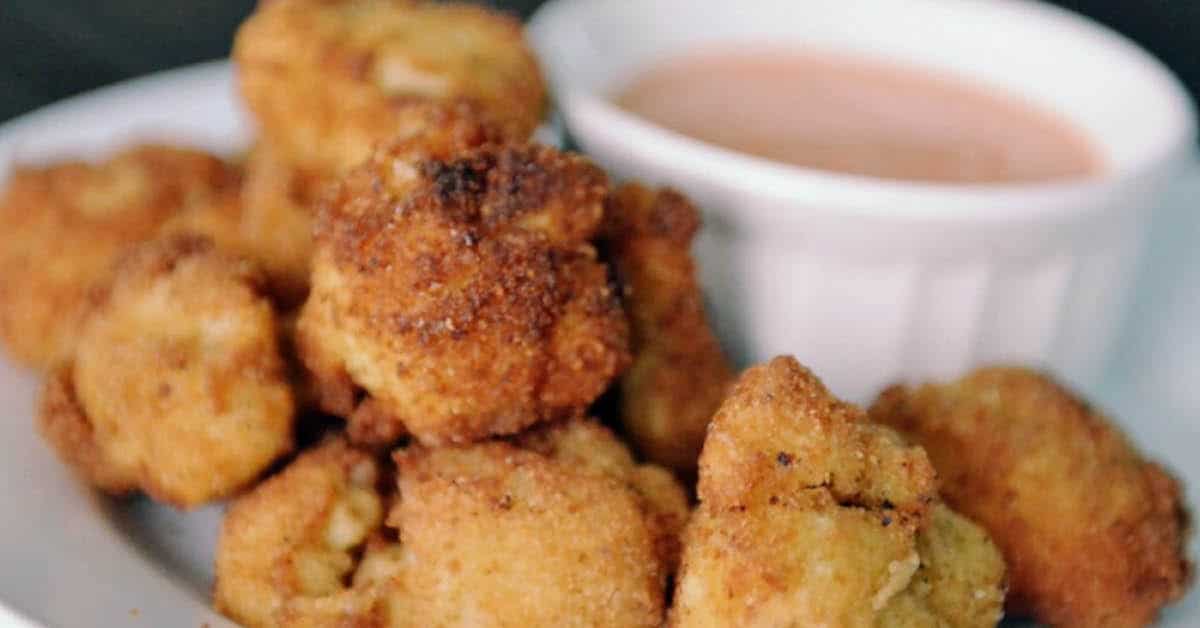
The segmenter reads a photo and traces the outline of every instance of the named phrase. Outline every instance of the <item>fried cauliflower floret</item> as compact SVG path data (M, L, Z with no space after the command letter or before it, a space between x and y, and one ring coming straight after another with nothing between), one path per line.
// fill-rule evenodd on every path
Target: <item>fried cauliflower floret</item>
M926 628L932 626L951 628L962 626L993 626L1002 618L1006 589L1005 579L1006 567L1000 552L983 529L939 501L932 509L929 523L917 536L917 551L920 558L920 565L908 586L893 598L877 618L876 624L890 628Z
M350 447L343 439L332 439L298 457L283 470L234 502L223 521L216 557L215 605L219 611L249 628L264 628L282 625L280 617L291 616L299 625L336 603L353 609L355 614L372 612L374 597L349 591L345 584L358 567L356 554L366 543L369 536L383 529L384 497L379 488L381 471L373 456Z
M139 485L137 470L113 464L98 442L93 426L80 405L75 393L70 365L61 365L47 375L40 394L38 414L36 418L38 431L64 463L90 484L110 494L120 495L136 491Z
M266 271L273 292L285 303L301 303L307 294L313 245L312 241L313 217L321 194L331 177L289 166L269 144L261 143L250 153L242 199L245 210L240 222L240 238L247 243L253 257Z
M594 420L573 419L566 422L525 432L514 439L515 444L523 448L540 453L579 472L590 472L619 480L634 490L639 496L656 540L656 547L666 569L665 575L673 573L678 563L681 534L690 512L687 496L679 481L666 469L652 464L637 464L626 446L609 430Z
M219 250L248 257L252 252L251 248L241 235L241 223L243 219L243 206L240 186L216 195L206 202L193 205L177 213L163 224L157 237L168 237L188 235L206 238L212 241Z
M949 504L987 529L1003 552L1011 572L1010 612L1057 626L1139 627L1151 623L1162 606L1181 597L1190 582L1191 568L1183 552L1188 524L1179 484L1161 467L1142 458L1114 425L1048 377L1022 368L983 368L954 383L890 388L871 408L872 419L894 426L924 446L943 480L942 493Z
M426 122L424 110L431 105L457 104L473 108L478 115L501 126L507 139L526 140L543 117L545 89L536 60L524 40L518 21L487 9L465 4L379 0L275 0L259 4L258 10L243 24L235 40L233 58L238 65L241 91L268 142L278 147L288 162L305 169L337 174L364 161L377 141L410 132Z
M160 235L192 234L209 238L222 250L250 259L265 273L267 292L281 308L291 312L302 304L307 294L312 250L312 228L314 208L328 179L291 168L275 160L272 151L260 144L251 152L246 164L242 185L205 203L181 211L163 225Z
M635 492L623 483L504 443L484 443L464 449L414 447L398 455L401 499L389 515L389 523L401 530L405 590L409 593L402 616L393 618L393 627L661 626L664 611L663 568L657 553L655 535Z
M42 432L84 478L101 488L121 492L137 487L161 501L187 509L230 494L248 484L291 447L293 399L279 352L275 319L270 303L257 292L262 279L247 262L215 251L210 241L187 236L142 244L117 266L113 283L98 294L85 318L74 362L47 382L39 419Z
M352 440L387 444L406 431L425 444L465 443L493 435L515 433L535 423L580 414L628 363L628 325L604 267L588 241L598 230L607 185L603 173L581 157L534 145L490 145L464 150L462 139L416 149L404 141L379 152L368 164L346 176L318 217L312 289L298 324L299 355L317 380L324 409L348 419Z
M246 252L263 267L268 276L272 291L283 304L290 305L302 303L308 291L314 245L312 236L317 206L340 173L301 168L290 164L277 148L263 141L251 152L246 169L246 180L242 196L243 209L239 229ZM410 151L424 146L434 150L443 150L448 146L467 146L503 139L503 134L498 128L482 123L469 107L431 104L411 114L421 124L388 137L386 143L405 146Z
M338 438L303 456L234 504L227 516L218 549L216 598L219 610L252 628L340 626L434 627L543 626L659 626L662 622L667 565L660 553L662 538L657 503L639 492L639 470L615 436L594 422L576 420L527 433L517 438L462 448L427 449L418 445L397 453L400 499L394 500L386 523L398 536L383 528L381 511L387 496L378 490L380 473L373 458ZM659 496L669 494L666 485L658 485Z
M890 429L866 423L863 411L831 396L818 379L791 358L779 358L744 372L712 421L700 461L699 505L685 532L683 557L670 622L672 626L912 626L927 617L930 626L991 626L1000 618L1004 565L983 534L950 534L938 526L947 520L938 513L934 472L922 449L905 444ZM956 551L980 564L960 565L944 555ZM980 590L988 604L973 599Z
M211 196L237 184L237 174L218 159L200 152L159 146L142 146L128 149L98 163L68 162L41 167L19 167L10 173L0 204L0 339L15 359L43 371L70 358L76 343L81 313L90 288L106 279L114 262L131 245L154 236L163 222L185 208L207 202Z
M694 472L709 421L721 402L734 375L707 320L689 245L700 225L699 214L686 198L669 188L655 191L637 184L626 184L612 194L607 205L606 241L613 264L623 284L623 299L630 316L634 363L621 380L621 419L636 448L650 460L687 473Z

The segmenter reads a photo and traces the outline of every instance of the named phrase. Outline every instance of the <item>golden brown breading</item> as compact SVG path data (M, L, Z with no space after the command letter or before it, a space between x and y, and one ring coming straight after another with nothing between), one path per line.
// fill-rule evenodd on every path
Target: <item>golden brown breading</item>
M98 443L91 423L77 400L72 379L72 370L69 364L57 368L47 374L40 393L39 410L36 420L38 431L68 467L85 481L110 494L119 495L135 491L139 484L136 470L113 465Z
M923 520L936 494L935 473L922 449L907 445L892 429L867 423L862 409L832 396L817 377L791 357L779 357L744 372L714 417L702 456L698 493L699 500L718 506L744 505L767 494L787 493L811 496L818 501L851 502L865 509L884 509L896 512L892 519L911 524Z
M1190 582L1190 568L1183 550L1187 524L1178 483L1159 466L1141 458L1117 428L1047 376L1021 368L986 368L954 383L913 388L895 387L885 392L870 410L873 419L899 428L926 448L943 481L942 493L949 504L987 529L1003 551L1011 571L1010 612L1058 626L1141 626L1152 622L1162 606L1180 597Z
M210 237L220 248L254 260L265 273L270 294L284 307L299 306L307 294L311 261L313 215L322 190L330 183L329 178L292 168L281 162L269 146L261 142L249 153L243 179L243 185L219 196L214 201L182 211L164 224L162 234L188 233Z
M393 618L393 626L432 627L465 626L586 626L659 627L664 613L663 570L657 551L654 531L643 511L636 493L620 482L505 443L483 443L463 449L450 448L428 449L418 446L397 455L402 498L389 515L389 523L401 529L405 587L410 594L403 607L403 617Z
M39 421L43 431L64 459L100 488L121 492L137 487L161 501L186 509L229 494L248 484L291 446L293 399L279 352L275 316L268 301L257 292L262 278L247 262L216 252L209 240L183 236L139 244L117 267L113 283L95 295L90 311L85 316L73 365L47 382Z
M407 430L425 444L475 441L490 435L515 433L535 423L579 414L628 363L628 324L602 264L588 241L598 230L607 183L603 173L581 157L534 145L489 145L464 151L467 139L448 137L438 145L415 148L405 141L380 151L369 163L346 176L318 217L312 291L297 326L300 355L318 381L325 410L349 418L351 438L361 442L390 442ZM369 395L360 405L358 388Z
M671 626L874 626L915 625L916 617L933 618L933 626L990 626L999 620L1002 603L1003 563L984 535L943 530L945 515L938 515L934 471L921 448L906 445L890 429L866 423L863 411L831 396L818 379L791 358L779 358L744 372L712 421L700 462L699 505L685 533L683 558L671 618ZM972 564L941 563L947 553L959 553ZM931 550L948 545L963 546L948 552ZM930 582L942 585L938 595L931 595ZM924 544L920 539L923 530L932 535Z
M243 196L244 211L241 222L241 237L248 245L252 256L266 271L273 292L286 304L302 304L308 289L313 244L312 236L315 208L322 192L330 182L330 177L288 166L270 145L261 142L251 153L248 161Z
M159 146L143 146L127 149L100 163L67 162L37 168L23 167L12 172L0 203L0 336L12 356L26 364L44 370L71 357L77 337L80 313L90 287L106 278L114 262L129 246L153 236L164 221L182 209L207 202L212 195L236 185L237 174L218 159L200 152Z
M380 489L381 469L371 455L354 449L341 439L330 440L298 457L283 470L234 502L223 521L216 557L215 605L220 612L251 628L281 626L280 617L288 614L311 618L328 596L353 605L357 613L371 607L369 596L349 593L344 583L358 567L355 552L365 544L369 536L382 529L384 513L383 493Z
M650 518L650 523L657 539L656 546L657 552L669 575L674 575L678 569L681 553L683 532L692 512L686 492L676 477L667 469L651 464L643 464L635 468L630 479L631 486L645 502L647 514Z
M234 504L226 518L217 552L217 608L253 628L319 626L435 627L440 626L660 626L662 620L667 566L661 556L661 504L684 497L680 486L660 484L657 493L667 499L652 503L636 489L639 468L613 434L592 421L577 420L532 431L508 441L432 450L417 446L398 453L400 494L389 514L388 525L399 531L399 540L381 530L379 472L371 457L336 439L303 456ZM353 557L361 548L362 560L356 567Z
M471 107L482 117L499 124L508 139L525 140L543 117L545 89L536 60L525 43L518 21L483 8L465 4L379 0L274 0L263 4L242 26L236 38L233 55L239 69L241 90L267 141L279 148L285 161L305 169L337 174L364 161L377 141L409 132L426 123L424 110L434 104L459 104Z
M671 189L652 190L632 182L617 189L610 197L607 206L606 242L613 264L623 284L623 299L630 316L634 363L621 380L621 419L637 450L652 461L686 473L694 472L709 421L721 402L734 375L707 320L689 246L700 225L699 214L686 198Z
M241 235L241 223L243 219L243 207L240 187L235 187L214 196L206 202L193 205L184 209L165 221L158 233L158 237L170 237L180 235L190 235L209 239L220 249L229 253L249 257L252 251Z
M629 483L637 464L628 448L607 428L595 420L576 418L562 422L543 426L522 433L510 439L517 446L546 456L571 467L576 471L611 477Z
M636 464L628 448L609 430L594 420L574 419L565 422L524 432L512 440L522 448L540 453L579 472L588 472L606 476L619 480L637 493L656 539L655 545L666 569L664 575L673 574L678 564L681 534L690 514L687 496L680 482L667 470L652 464Z
M1001 553L983 529L939 501L933 506L927 526L917 534L917 552L920 558L920 565L908 586L894 597L877 617L876 624L888 628L928 628L932 626L955 628L970 626L993 626L1002 618L1006 586L1006 567Z

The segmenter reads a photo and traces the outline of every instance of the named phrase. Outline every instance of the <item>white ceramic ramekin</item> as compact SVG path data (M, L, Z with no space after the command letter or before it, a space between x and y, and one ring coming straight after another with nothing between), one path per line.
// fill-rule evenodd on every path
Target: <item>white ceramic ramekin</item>
M1194 113L1185 91L1159 62L1120 36L1078 16L1040 4L1002 0L554 0L535 15L528 32L550 77L558 108L575 142L616 176L672 185L690 194L707 213L697 252L719 333L741 363L787 352L809 364L840 394L862 402L893 380L953 376L975 364L1003 361L1048 366L1071 381L1086 385L1098 375L1125 305L1151 208L1188 158L1195 132ZM623 83L654 62L693 49L733 44L829 50L861 54L934 69L1016 94L1041 107L1061 113L1087 133L1108 162L1109 174L1086 182L1027 185L952 186L876 180L791 167L729 151L664 130L614 107L608 99Z

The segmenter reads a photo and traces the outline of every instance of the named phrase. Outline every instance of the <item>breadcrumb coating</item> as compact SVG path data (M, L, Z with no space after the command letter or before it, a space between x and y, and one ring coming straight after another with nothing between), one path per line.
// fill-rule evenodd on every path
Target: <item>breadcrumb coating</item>
M914 524L923 521L936 494L935 472L922 448L908 445L890 428L867 423L862 409L832 396L817 376L790 357L778 357L743 373L715 416L702 456L698 492L699 500L718 506L742 506L767 494L787 493L820 497L820 501L851 502L864 508L894 510L893 520Z
M1001 620L1006 592L1006 565L1000 552L983 529L939 501L932 509L929 522L917 535L917 549L920 565L909 584L891 600L876 619L876 624L890 628L925 628L929 627L954 628L961 626L994 626Z
M86 482L110 494L121 495L136 491L139 485L136 470L112 464L99 444L91 422L80 405L75 393L70 365L63 365L48 373L42 387L39 400L39 410L36 420L38 431L66 465Z
M540 453L579 472L588 472L617 479L637 493L656 539L655 545L665 568L663 576L672 575L678 564L681 535L690 513L687 495L679 481L668 470L653 464L637 464L627 446L605 427L593 420L573 419L565 422L524 432L512 441L520 447Z
M621 380L621 421L637 450L652 461L686 473L694 473L708 423L724 396L735 375L708 323L690 249L693 238L700 227L700 215L687 199L672 189L653 190L633 182L619 187L607 201L605 243L622 285L623 300L630 317L634 363Z
M106 279L114 262L129 246L154 236L164 221L186 208L207 203L215 195L237 185L237 173L217 158L199 151L148 145L126 149L98 163L62 162L41 167L19 167L11 172L0 202L0 338L11 356L30 367L46 370L71 358L77 338L82 310L92 286Z
M939 513L933 469L921 448L908 445L887 428L866 423L864 412L831 396L818 379L788 356L745 371L712 421L700 461L699 505L685 532L683 558L670 620L671 626L993 626L1001 617L1004 571L999 554L983 534L950 513Z
M112 284L96 292L84 321L74 362L47 383L39 419L41 428L66 462L74 465L84 478L104 489L121 492L137 487L160 501L187 509L228 495L246 486L292 446L293 398L279 352L275 316L269 302L258 292L262 279L249 262L217 252L209 240L183 236L140 244L117 265Z
M287 163L318 172L339 173L364 161L377 141L412 132L425 123L428 107L448 104L466 106L504 130L506 139L526 140L544 114L545 88L536 59L524 41L519 21L488 9L467 4L379 0L275 0L264 3L244 22L235 39L233 57L238 66L242 96L260 124L264 138L279 149Z
M272 292L285 304L302 304L308 290L313 245L312 235L315 210L324 189L332 183L332 177L290 166L269 143L260 143L250 154L246 169L246 180L242 200L245 210L239 224L240 238L247 243L247 249L267 274Z
M380 509L391 497L379 489L383 475L372 457L337 438L304 455L234 504L226 517L218 549L216 597L219 610L252 628L339 626L419 627L560 626L661 626L668 566L661 554L663 505L684 498L679 484L656 484L653 498L639 492L641 468L611 432L593 422L580 419L535 430L512 439L458 448L428 449L418 445L396 452L400 499L394 499L384 528Z
M871 409L871 419L894 426L925 447L942 479L942 493L949 504L987 529L1005 556L1011 573L1010 613L1057 626L1134 627L1152 623L1161 607L1181 597L1191 582L1191 568L1184 550L1188 525L1179 483L1158 465L1142 458L1114 424L1046 375L1022 368L994 367L979 370L956 382L907 388L896 386L883 393Z
M384 493L380 490L381 470L373 456L350 447L343 439L332 439L299 456L282 471L234 502L223 521L216 559L215 605L219 611L249 628L281 626L280 617L287 615L311 617L331 598L353 605L357 611L371 613L371 596L350 594L345 584L357 568L357 552L366 544L368 537L382 529L384 514Z
M240 186L221 191L206 202L192 205L175 214L164 222L158 233L158 237L168 238L187 235L206 238L212 241L217 248L228 253L248 257L253 253L252 247L243 239L241 232L241 223L243 219L243 206Z
M391 511L388 522L401 530L405 588L412 592L392 626L432 627L617 626L660 627L664 610L663 573L652 528L634 491L610 477L577 471L568 465L504 443L483 443L464 449L415 447L397 455L402 498Z
M471 148L476 138L447 137L441 145L414 147L410 141L393 144L344 179L318 217L312 291L298 322L298 345L302 359L317 380L324 409L348 419L352 440L387 444L407 432L427 445L473 442L491 435L515 433L536 423L580 414L628 363L628 325L608 276L588 240L597 234L607 182L602 172L582 157L535 145L488 145Z

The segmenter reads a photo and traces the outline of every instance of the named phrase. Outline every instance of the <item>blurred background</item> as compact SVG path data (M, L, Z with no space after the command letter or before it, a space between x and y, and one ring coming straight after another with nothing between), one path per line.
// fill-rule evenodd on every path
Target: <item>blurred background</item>
M256 0L103 0L0 0L0 111L0 122L60 98L122 79L193 62L226 56L237 24L252 10ZM1200 93L1200 61L1195 36L1200 27L1200 3L1193 0L1060 0L1055 3L1090 16L1131 37L1166 61L1189 87L1194 97ZM543 0L495 0L487 3L525 17L532 13Z

